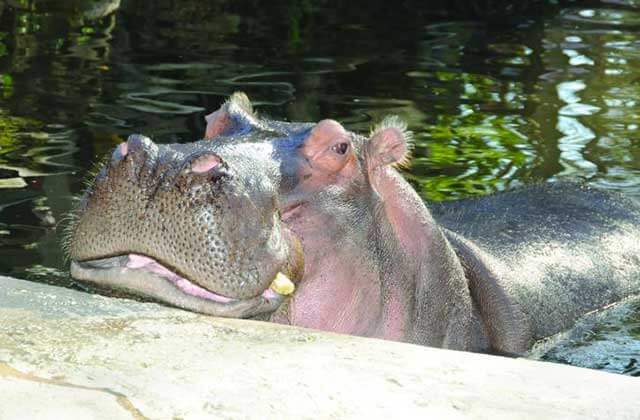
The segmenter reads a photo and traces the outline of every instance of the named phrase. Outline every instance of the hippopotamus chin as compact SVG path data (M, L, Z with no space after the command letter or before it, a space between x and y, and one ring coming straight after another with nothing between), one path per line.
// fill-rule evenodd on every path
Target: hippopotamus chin
M218 110L208 116L205 139L190 144L156 145L143 136L134 136L116 149L109 164L101 171L76 212L70 231L69 247L73 277L125 289L184 308L221 316L254 317L305 327L456 349L521 355L536 340L566 329L581 315L640 291L640 210L635 203L620 196L569 184L539 185L488 197L427 207L395 168L408 163L412 136L398 118L388 117L365 137L349 131L332 119L313 123L289 123L257 118L246 95L237 92ZM268 287L281 272L297 283L295 293L286 297Z

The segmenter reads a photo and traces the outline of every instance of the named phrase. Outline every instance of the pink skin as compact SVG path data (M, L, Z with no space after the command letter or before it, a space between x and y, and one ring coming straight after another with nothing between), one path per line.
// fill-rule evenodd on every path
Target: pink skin
M291 301L287 323L300 326L345 333L370 336L377 334L380 313L376 313L376 308L380 308L381 290L375 287L371 287L377 274L371 272L371 268L364 261L354 261L351 255L358 255L357 249L350 252L351 243L346 242L340 246L341 253L329 252L335 250L339 239L328 233L334 230L326 228L336 223L331 215L309 208L299 208L297 214L305 209L304 217L296 217L296 212L286 215L283 219L301 239L305 253L305 273L295 296ZM358 165L348 134L340 124L332 120L323 120L314 127L300 152L308 164L300 169L299 178L304 180L299 188L305 192L318 191L331 184L338 185L346 184L356 174ZM346 142L350 147L343 155L335 153L334 149ZM364 317L357 309L364 306L371 309Z
M190 295L217 302L226 303L237 301L236 299L229 298L209 291L195 284L164 267L153 259L142 255L134 254L128 254L129 259L126 267L130 269L142 269L146 271L154 273L166 279L172 283L183 292ZM266 289L261 295L266 299L276 299L276 292L270 289Z
M228 303L234 301L233 299L216 294L198 286L161 265L151 258L142 255L130 254L127 268L134 269L142 269L160 275L171 282L182 291L187 294L222 303Z
M326 234L327 224L335 221L325 214L306 211L303 217L298 217L299 210L295 210L290 214L286 215L283 219L301 239L305 253L305 272L290 304L288 317L272 319L277 322L329 331L367 336L378 335L378 320L381 315L380 307L381 290L373 286L378 273L371 273L371 267L363 261L357 261L351 257L357 250L351 249L353 244L336 244L336 238ZM359 308L367 307L368 311L364 315ZM333 252L339 246L341 253Z
M332 183L337 183L346 177L352 176L353 165L347 165L356 158L350 150L343 155L336 154L331 148L338 147L344 143L350 144L350 136L342 126L337 122L333 120L322 120L314 127L309 136L300 150L300 154L305 157L309 165L305 174L308 178L305 188L306 190L320 188Z
M207 125L205 133L205 139L211 139L215 137L224 133L229 125L233 123L228 113L225 109L221 109L206 116Z
M203 173L208 171L216 167L221 163L221 159L215 155L205 155L196 159L192 162L191 167L192 172L197 173Z
M126 156L128 153L128 144L125 142L121 143L117 146L119 152L122 157Z
M435 225L429 219L429 214L424 209L424 205L413 189L411 189L396 171L386 166L381 166L370 172L370 179L383 203L385 215L394 237L398 242L408 261L419 261L421 253L431 248L430 240L433 236L430 227ZM406 336L406 319L403 315L409 306L404 303L410 298L405 285L398 284L391 288L386 314L384 318L383 338L397 340L403 340Z
M336 238L335 233L341 231L338 227L341 222L334 219L332 214L304 205L285 214L282 219L301 238L305 252L305 270L304 277L290 303L287 316L279 314L274 317L274 321L307 327L344 333L398 340L403 340L406 336L407 321L406 316L411 289L402 284L403 274L389 283L384 291L377 265L357 257L362 255L362 251L358 245L349 242L348 238ZM385 200L395 193L387 180L394 171L385 165L405 159L407 148L401 131L394 128L384 129L368 141L368 159L363 169L354 153L350 136L340 124L331 120L323 120L313 129L300 151L308 165L299 169L299 178L304 180L298 187L301 191L312 194L329 186L343 186L349 189L349 184L357 180L362 182L366 171L374 182L372 186L385 204L385 214L392 224L400 221L400 230L393 232L397 235L407 235L407 229L417 228L401 222L403 203L397 203L393 200ZM350 146L344 155L335 153L336 147L346 142Z

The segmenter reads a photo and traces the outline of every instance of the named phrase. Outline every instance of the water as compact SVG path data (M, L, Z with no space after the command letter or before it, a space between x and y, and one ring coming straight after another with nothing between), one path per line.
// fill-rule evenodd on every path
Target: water
M628 301L615 305L611 308L587 315L579 321L576 327L536 344L528 356L533 358L629 375L636 377L640 377L640 320L640 298L635 298Z
M132 133L141 132L160 142L186 142L199 138L204 129L203 117L235 90L247 91L262 115L280 119L316 121L328 117L340 120L350 129L366 131L386 114L399 114L417 134L413 163L405 175L425 199L434 201L481 195L539 181L578 180L640 198L640 2L631 0L587 2L548 2L519 16L497 17L488 11L482 19L449 11L433 4L426 12L419 1L399 4L348 2L273 1L266 10L249 1L139 1L97 0L50 1L0 0L0 273L71 287L59 242L59 224L83 187L83 181L103 155ZM579 329L537 347L535 357L638 376L640 306L631 302L590 318Z

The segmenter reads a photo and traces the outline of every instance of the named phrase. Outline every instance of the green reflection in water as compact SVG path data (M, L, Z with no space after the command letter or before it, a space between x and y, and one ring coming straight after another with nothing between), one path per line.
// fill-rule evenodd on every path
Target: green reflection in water
M640 377L640 298L633 298L606 310L589 314L577 323L576 327L569 331L561 333L548 339L536 344L530 353L531 357L543 360L591 368Z
M501 116L472 112L464 116L441 115L437 119L437 123L426 127L425 133L419 136L415 146L419 152L412 162L411 172L408 176L419 188L419 193L427 199L436 201L484 194L504 189L512 180L512 174L532 159L527 138L516 130L522 124L521 117L511 115ZM425 173L434 174L426 177L419 175Z
M9 116L0 107L0 163L16 163L18 152L23 153L27 153L30 148L43 143L47 140L37 136L33 136L31 142L25 141L24 137L17 135L29 129L35 129L41 127L40 123L34 119Z
M7 52L6 39L8 34L5 32L0 32L0 57L7 55L8 51Z
M13 92L13 79L11 75L9 74L0 74L0 83L2 91L2 96L5 100L6 99L12 96Z

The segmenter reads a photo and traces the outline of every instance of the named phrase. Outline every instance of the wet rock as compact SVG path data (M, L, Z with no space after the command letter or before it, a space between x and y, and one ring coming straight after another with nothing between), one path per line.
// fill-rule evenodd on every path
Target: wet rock
M395 416L433 418L637 418L637 396L640 392L640 383L634 378L554 364L451 351L317 332L255 321L218 319L156 305L104 297L0 276L0 392L3 396L0 418L274 418L338 418Z

